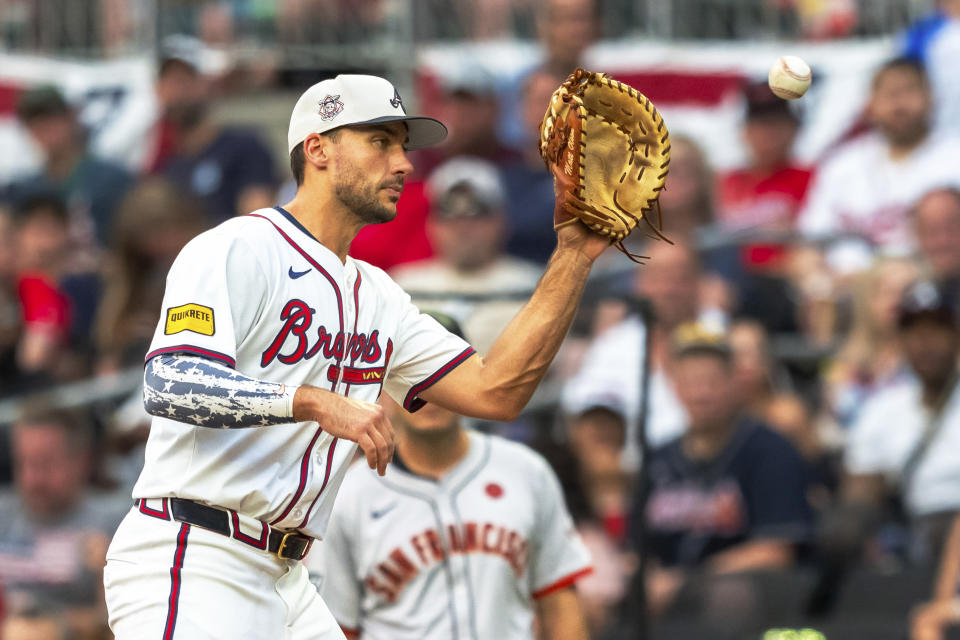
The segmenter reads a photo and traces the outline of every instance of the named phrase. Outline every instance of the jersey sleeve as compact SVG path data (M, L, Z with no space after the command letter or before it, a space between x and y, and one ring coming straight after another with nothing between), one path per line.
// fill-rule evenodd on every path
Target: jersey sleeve
M357 575L350 535L346 532L352 529L350 522L350 510L342 507L345 503L341 500L336 503L340 508L335 507L326 532L326 536L320 545L321 556L317 572L319 576L319 592L334 618L341 627L358 631L361 626L361 608L363 593L362 583Z
M257 260L254 249L240 235L228 234L222 226L199 236L186 245L176 259L168 274L160 319L146 359L162 354L187 353L217 360L232 367L236 366L237 347L251 329L267 295L267 279Z
M399 404L412 413L427 404L418 396L474 354L475 350L463 339L449 332L433 318L420 312L412 303L409 296L397 287L398 294L403 296L402 314L395 342L392 347L384 390Z
M535 534L530 541L529 564L529 588L533 598L540 598L575 584L577 580L592 572L590 554L575 528L573 521L565 505L559 479L543 458L538 458L539 481L534 484L540 488L537 495L538 507Z

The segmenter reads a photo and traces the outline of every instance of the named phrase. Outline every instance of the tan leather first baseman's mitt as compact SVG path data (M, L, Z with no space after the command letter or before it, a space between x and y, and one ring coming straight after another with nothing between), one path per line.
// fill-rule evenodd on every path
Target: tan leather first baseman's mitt
M554 224L557 229L580 221L596 233L606 236L634 261L638 258L625 250L622 241L644 220L654 235L662 238L658 197L664 186L670 159L670 139L662 117L650 100L633 88L603 74L577 69L553 94L541 125L538 148L554 178L556 201Z

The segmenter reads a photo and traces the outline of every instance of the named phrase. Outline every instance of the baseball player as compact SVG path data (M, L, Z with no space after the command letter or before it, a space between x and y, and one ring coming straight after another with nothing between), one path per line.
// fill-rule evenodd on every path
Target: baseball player
M117 530L108 553L104 577L111 629L118 639L279 638L344 638L300 562L315 539L323 537L334 497L357 446L371 467L383 475L394 453L394 430L376 401L383 390L410 412L430 401L458 413L494 420L512 419L524 407L555 354L570 323L592 263L609 242L576 224L558 231L558 246L536 292L484 357L416 308L383 271L346 256L352 240L362 226L391 220L411 166L405 151L440 143L447 131L437 120L406 115L400 93L386 80L372 76L343 75L314 85L301 96L292 113L287 141L298 189L291 203L229 220L189 242L170 269L161 317L145 365L145 406L153 416L143 470L132 492L136 503Z
M309 566L313 567L316 556L322 596L348 638L392 640L513 639L532 638L535 612L545 640L587 638L586 625L573 584L591 571L589 556L565 507L558 479L542 457L518 443L464 429L457 414L433 404L413 414L385 398L386 413L397 429L397 451L388 475L381 477L355 464L346 475L320 554L311 555ZM453 333L463 335L453 319L437 314L433 315Z

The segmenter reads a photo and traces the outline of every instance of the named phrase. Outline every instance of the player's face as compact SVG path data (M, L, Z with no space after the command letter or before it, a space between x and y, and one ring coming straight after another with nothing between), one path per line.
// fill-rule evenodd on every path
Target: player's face
M336 197L365 224L376 224L388 222L396 217L398 201L403 190L405 178L414 169L406 155L405 146L407 138L406 127L401 121L362 127L345 127L334 143L330 168L334 182Z

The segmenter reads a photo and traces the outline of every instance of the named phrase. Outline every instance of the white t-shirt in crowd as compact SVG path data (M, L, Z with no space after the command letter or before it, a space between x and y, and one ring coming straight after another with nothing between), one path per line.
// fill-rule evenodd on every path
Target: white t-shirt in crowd
M907 157L895 161L890 157L888 144L879 133L871 133L843 145L815 174L807 203L798 220L799 230L806 235L819 238L842 232L858 233L867 237L885 253L904 254L912 251L914 244L909 209L925 193L938 187L960 185L960 160L957 155L957 140L932 135Z
M922 404L922 387L916 379L911 379L880 393L867 402L859 418L851 430L845 455L845 467L849 473L857 475L882 474L893 484L900 484L900 476L905 464L918 444L932 416L930 410ZM910 515L919 516L960 509L960 384L954 390L942 414L942 425L914 470L904 497Z

